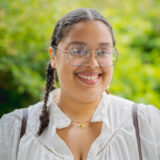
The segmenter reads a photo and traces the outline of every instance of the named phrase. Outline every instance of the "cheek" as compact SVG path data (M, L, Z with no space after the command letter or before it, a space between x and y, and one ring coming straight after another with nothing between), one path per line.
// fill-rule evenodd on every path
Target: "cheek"
M106 82L110 83L110 82L112 78L113 72L113 67L108 67L109 68L106 68L103 70L104 74L104 78Z
M74 72L75 68L72 66L67 62L66 63L67 59L66 59L60 62L59 63L57 66L57 72L59 80L60 85L61 85L65 84L63 85L68 85L73 80L74 76Z

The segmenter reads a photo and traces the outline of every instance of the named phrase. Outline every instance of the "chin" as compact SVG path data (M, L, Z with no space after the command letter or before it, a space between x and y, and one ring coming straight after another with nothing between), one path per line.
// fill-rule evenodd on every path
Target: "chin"
M87 102L93 101L101 97L101 96L103 92L103 90L101 89L92 88L94 89L89 88L91 89L86 89L79 91L77 89L77 94L76 95L79 100L80 98L80 101L89 101Z

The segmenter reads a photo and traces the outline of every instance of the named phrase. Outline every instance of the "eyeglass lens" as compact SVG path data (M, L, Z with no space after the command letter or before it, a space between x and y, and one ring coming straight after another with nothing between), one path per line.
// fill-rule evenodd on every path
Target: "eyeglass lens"
M85 64L88 60L90 56L91 51L87 46L83 45L72 45L71 47L70 45L68 57L69 58L69 62L73 65L79 66ZM105 46L98 48L95 53L97 54L96 55L98 61L101 66L113 66L115 63L117 58L117 54L116 49L110 46Z

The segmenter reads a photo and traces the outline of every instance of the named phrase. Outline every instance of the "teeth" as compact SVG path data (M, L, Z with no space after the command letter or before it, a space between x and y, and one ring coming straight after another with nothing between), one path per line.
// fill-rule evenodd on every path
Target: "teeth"
M86 76L78 74L78 76L84 79L90 80L94 80L98 78L98 76Z

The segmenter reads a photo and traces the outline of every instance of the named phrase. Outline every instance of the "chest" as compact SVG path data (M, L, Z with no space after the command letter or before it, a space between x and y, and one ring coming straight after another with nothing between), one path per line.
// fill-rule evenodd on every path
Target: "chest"
M76 124L72 124L68 127L63 129L57 129L57 133L59 136L66 144L72 153L74 157L75 160L86 160L87 158L88 152L92 144L96 138L100 135L102 126L102 122L95 122L97 123L92 123L86 124L88 125L83 128L81 128Z

